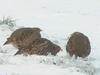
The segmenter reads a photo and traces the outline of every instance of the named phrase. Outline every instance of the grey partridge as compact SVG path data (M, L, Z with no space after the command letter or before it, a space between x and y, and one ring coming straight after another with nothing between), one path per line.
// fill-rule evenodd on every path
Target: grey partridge
M82 57L83 58L87 57L90 53L91 51L91 47L90 42L87 36L86 36L82 33L78 32L74 32L69 39L66 46L66 50L72 58L73 55L75 55L76 60L78 56L79 57Z
M53 44L50 40L43 38L40 38L33 40L32 43L31 43L27 46L19 48L18 52L14 55L21 54L26 54L30 55L34 54L41 55L48 55L48 53L52 53L50 54L55 55L60 51L61 48L57 45Z
M33 36L32 35L33 39L39 38L41 38L41 34L40 33L41 29L37 27L33 27L35 28L20 28L16 30L11 34L9 38L7 38L7 40L4 44L4 45L8 44L12 44L15 48L19 48L19 46L23 45L23 40L24 42L27 38L28 39L32 34ZM32 40L32 39L31 39L31 40Z

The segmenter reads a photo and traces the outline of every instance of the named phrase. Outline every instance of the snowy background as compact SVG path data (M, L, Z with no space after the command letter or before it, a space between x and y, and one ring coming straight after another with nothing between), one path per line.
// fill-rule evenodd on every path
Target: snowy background
M0 24L0 75L100 75L100 41L99 43L100 35L100 1L98 0L0 0L0 19L2 22L4 16L5 18L10 16L13 19L11 20L16 20L15 24L16 25L11 28L10 29L9 25L4 24ZM11 45L7 45L3 46L3 44L6 40L7 36L8 38L12 32L18 28L23 27L21 26L28 27L39 27L43 30L41 33L42 37L44 37L50 40L56 44L60 45L63 50L64 51L60 51L56 56L49 55L47 56L39 56L37 55L27 56L20 55L14 56L15 52L16 54L17 49L16 49ZM76 61L74 58L74 56L71 60L70 58L66 52L66 46L68 39L72 33L74 32L77 31L81 32L87 36L88 36L89 39L91 44L91 54L85 59L78 58Z

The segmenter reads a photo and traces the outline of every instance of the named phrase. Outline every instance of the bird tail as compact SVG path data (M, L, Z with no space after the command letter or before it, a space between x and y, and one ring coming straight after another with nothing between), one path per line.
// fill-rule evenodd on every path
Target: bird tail
M9 44L9 43L8 39L3 45Z

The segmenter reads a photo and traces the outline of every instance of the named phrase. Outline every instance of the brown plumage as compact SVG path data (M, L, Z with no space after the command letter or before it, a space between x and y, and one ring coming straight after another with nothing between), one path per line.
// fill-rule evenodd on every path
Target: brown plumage
M41 29L37 27L33 27L35 28L21 28L16 30L11 34L9 38L7 38L7 40L4 44L4 45L8 44L12 44L15 48L17 48L23 44L23 40L24 42L27 38L28 40L28 37L32 36L30 35L35 35L31 37L36 37L34 38L33 39L34 39L37 37L41 37L40 33ZM32 39L31 39L31 40L32 40Z
M74 54L76 59L78 58L76 57L80 57L84 58L88 56L90 54L91 50L90 42L88 38L88 37L83 34L79 32L74 32L69 39L66 46L66 51L70 53L68 54L72 57Z
M51 54L54 55L55 55L61 50L62 50L60 46L55 44L53 44L54 48L54 50L51 50Z
M21 47L17 53L14 55L21 54L26 54L30 55L34 54L41 55L48 55L48 53L51 53L52 55L56 55L59 51L61 48L57 45L53 44L52 42L47 39L43 38L39 38L37 39L33 41L32 40L32 44L31 42L28 46L24 47Z

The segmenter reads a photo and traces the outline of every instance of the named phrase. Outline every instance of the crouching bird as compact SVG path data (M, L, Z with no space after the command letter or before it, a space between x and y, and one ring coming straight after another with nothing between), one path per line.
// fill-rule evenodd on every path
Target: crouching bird
M14 47L18 49L20 45L21 46L23 44L23 40L24 41L32 35L34 34L33 39L40 38L41 38L41 34L40 33L41 29L37 27L31 28L28 27L24 28L20 28L16 30L11 34L9 38L7 38L7 41L2 45L12 44ZM31 38L31 40L32 40L32 39Z
M82 57L83 58L87 57L90 53L91 51L91 47L90 42L87 36L86 36L82 33L78 32L74 32L69 39L66 46L66 50L69 54L71 58L74 54L76 59L78 58L76 57Z
M43 38L39 38L34 40L28 45L23 47L20 47L18 51L15 55L20 54L30 55L34 54L41 55L48 55L48 53L52 53L50 54L55 55L61 50L61 47L57 45L52 43L50 40Z

